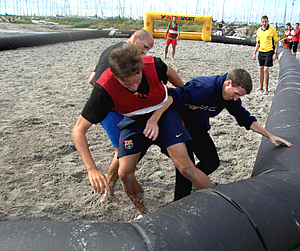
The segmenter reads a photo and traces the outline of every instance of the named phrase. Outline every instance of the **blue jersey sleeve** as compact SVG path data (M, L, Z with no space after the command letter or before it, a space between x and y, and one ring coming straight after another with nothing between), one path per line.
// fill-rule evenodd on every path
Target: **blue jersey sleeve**
M193 79L188 82L182 87L175 88L169 90L169 95L172 96L173 100L173 106L174 108L179 110L180 111L184 108L186 104L189 104L198 106L206 102L212 91L212 88L207 88L204 82L205 79L201 77L198 77Z
M185 90L181 87L172 89L169 89L168 93L173 99L172 107L177 110L181 112L182 112L184 108L186 103L186 99L187 99Z
M251 130L250 129L251 124L255 121L257 121L255 117L250 115L250 113L242 106L242 102L239 98L237 101L228 101L227 105L226 103L226 108L230 114L234 116L239 126L244 126L247 130Z

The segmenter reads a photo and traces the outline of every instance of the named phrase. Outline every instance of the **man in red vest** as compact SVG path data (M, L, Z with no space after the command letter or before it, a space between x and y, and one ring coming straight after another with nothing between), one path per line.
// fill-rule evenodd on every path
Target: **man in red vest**
M92 93L76 123L73 129L72 136L77 150L89 174L89 179L92 186L97 192L102 193L106 191L110 194L110 187L104 174L97 168L90 151L86 136L86 132L92 125L101 122L112 109L126 116L118 125L121 132L119 144L119 166L118 175L122 183L124 190L141 214L147 214L147 209L143 199L143 190L135 176L136 165L152 144L158 145L161 149L166 151L180 172L195 185L196 189L210 188L212 185L207 175L195 167L188 154L185 142L191 140L189 133L183 125L178 112L173 109L165 110L169 105L168 93L166 85L168 80L177 87L183 83L175 70L168 66L159 58L148 56L141 57L138 48L128 43L110 52L109 68L103 73L94 86Z
M293 34L292 33L293 37L293 52L296 58L297 48L298 50L299 38L300 32L299 23L296 23L295 26L295 30Z
M177 17L175 16L173 16L173 20L172 22L168 24L168 27L165 36L166 40L165 57L166 59L168 52L168 48L171 43L172 45L173 50L172 53L172 58L174 59L175 52L175 48L177 45L177 40L179 39L180 33L180 27L178 23L177 22Z
M293 44L293 38L292 34L293 30L290 23L287 23L286 26L287 29L286 30L284 36L285 34L285 38L281 40L285 45L286 49L290 50L291 51Z
M147 30L141 29L142 30L135 31L127 41L123 41L112 45L104 50L101 54L98 63L95 68L89 79L90 85L94 86L99 78L106 69L109 68L109 56L111 51L122 46L127 42L137 47L142 55L146 55L151 48L152 48L154 44L154 40L152 36ZM111 192L111 198L114 202L114 204L119 204L118 199L114 195L114 189L115 185L118 180L118 172L119 162L118 158L120 130L118 129L117 125L124 117L123 115L114 111L108 113L105 119L101 121L101 124L105 130L114 148L114 156L112 161L110 164L108 172L107 177ZM107 193L104 193L100 200L102 203L107 197Z

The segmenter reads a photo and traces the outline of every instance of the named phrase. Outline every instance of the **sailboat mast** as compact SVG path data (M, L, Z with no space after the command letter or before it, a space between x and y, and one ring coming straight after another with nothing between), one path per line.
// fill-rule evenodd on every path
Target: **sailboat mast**
M224 19L224 10L225 4L225 0L223 0L223 4L222 17L222 22Z

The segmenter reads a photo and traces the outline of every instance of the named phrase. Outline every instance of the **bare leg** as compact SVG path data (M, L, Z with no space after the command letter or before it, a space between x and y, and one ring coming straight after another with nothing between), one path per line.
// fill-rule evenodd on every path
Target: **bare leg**
M168 50L169 45L166 45L165 50L165 60L167 58Z
M264 66L260 66L259 79L260 85L258 90L263 90L264 75Z
M175 54L175 50L176 46L172 45L173 50L172 51L172 58L174 59Z
M207 175L205 174L199 169L195 167L188 154L185 143L178 143L167 148L169 155L173 161L175 165L181 173L195 185L196 189L202 189L212 187L212 185Z
M109 167L108 172L107 178L111 193L111 196L114 197L114 191L115 185L119 178L118 173L119 165L119 161L117 157L119 148L117 147L115 147L115 153L112 161ZM105 200L108 196L107 191L105 191L100 200L101 203L105 201ZM115 198L112 200L114 201L116 205L120 206L120 201Z
M265 66L264 69L265 83L265 90L264 94L268 94L268 90L269 80L269 67Z
M119 165L119 161L117 157L118 155L119 148L117 147L115 147L115 153L112 161L108 170L108 182L112 195L114 195L114 189L115 185L119 178L118 173Z
M143 199L143 190L141 186L134 175L136 167L140 154L141 153L137 153L137 154L130 155L119 158L119 169L118 174L121 180L124 190L135 206L138 210L139 210L140 214L146 214L147 210Z

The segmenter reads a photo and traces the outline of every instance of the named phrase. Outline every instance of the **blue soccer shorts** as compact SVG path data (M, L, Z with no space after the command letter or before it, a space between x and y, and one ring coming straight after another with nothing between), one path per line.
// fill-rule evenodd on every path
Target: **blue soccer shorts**
M117 125L121 131L119 147L119 152L118 157L121 157L134 154L141 152L143 156L149 147L153 144L157 145L163 150L167 149L170 146L179 143L185 142L191 140L191 137L184 125L181 119L179 114L176 110L169 108L161 117L158 124L159 128L159 135L157 139L153 141L144 136L143 131L146 125L147 121L151 115L143 116L133 119L126 117Z

